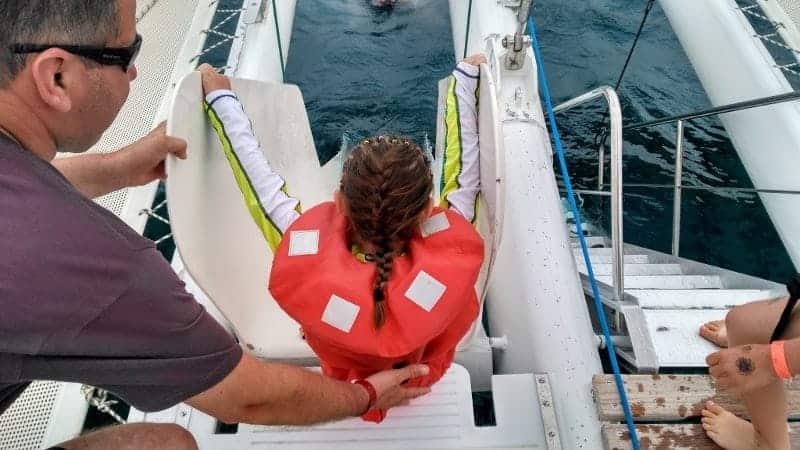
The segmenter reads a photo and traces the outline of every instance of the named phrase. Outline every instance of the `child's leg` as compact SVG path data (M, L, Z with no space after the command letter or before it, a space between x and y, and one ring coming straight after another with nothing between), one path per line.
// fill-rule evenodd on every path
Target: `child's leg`
M760 444L760 448L768 448L776 450L789 450L789 441L787 423L786 395L783 381L777 381L771 385L743 397ZM726 321L729 343L731 347L749 344L767 344L788 299L782 298L751 303L734 308L727 314ZM796 308L788 327L782 338L786 339L800 336L800 321ZM735 421L727 420L725 425L730 428L750 427L745 421ZM725 435L726 430L720 430L719 435ZM714 416L723 417L715 413Z

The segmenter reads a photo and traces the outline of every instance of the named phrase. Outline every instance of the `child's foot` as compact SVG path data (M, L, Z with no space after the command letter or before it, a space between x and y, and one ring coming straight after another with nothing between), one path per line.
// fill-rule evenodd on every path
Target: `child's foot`
M699 331L700 336L722 348L728 348L728 341L726 325L724 320L717 320L715 321L708 322L702 325Z
M757 435L754 428L751 423L740 418L734 415L723 408L709 401L702 411L702 426L708 436L718 445L726 450L759 450Z

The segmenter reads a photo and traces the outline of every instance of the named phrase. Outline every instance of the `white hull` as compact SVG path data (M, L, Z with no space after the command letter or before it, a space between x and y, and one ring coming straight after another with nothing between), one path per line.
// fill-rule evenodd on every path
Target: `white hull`
M504 175L505 193L500 244L490 281L486 305L491 333L508 337L508 349L495 353L495 370L500 373L550 373L562 446L566 448L602 448L599 425L591 393L592 375L602 372L595 338L572 253L552 163L552 151L539 96L535 62L529 50L523 70L509 71L502 68L502 55L505 51L499 40L516 29L516 14L494 2L476 1L473 5L467 49L467 54L483 52L488 55L497 86L497 97L505 155ZM468 1L450 0L456 60L463 58ZM514 99L521 92L519 103Z
M761 41L757 38L751 25L732 0L705 1L687 0L660 0L661 5L696 71L712 104L717 106L791 92L792 88ZM755 187L761 189L787 190L800 191L800 179L797 175L800 159L800 102L791 102L766 107L724 114L720 117ZM763 203L795 266L800 268L800 196L788 194L759 194Z

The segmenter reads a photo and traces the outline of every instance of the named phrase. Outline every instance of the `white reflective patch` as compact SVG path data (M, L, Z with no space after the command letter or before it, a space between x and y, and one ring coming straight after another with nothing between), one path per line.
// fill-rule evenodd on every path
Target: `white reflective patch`
M323 313L322 321L346 333L350 331L359 312L360 307L335 295L332 295Z
M432 216L425 221L421 226L421 233L423 237L427 237L436 233L449 229L450 225L449 221L445 212L441 212Z
M288 254L290 256L313 255L318 253L319 237L319 230L308 230L304 231L292 231L290 237L290 244Z
M412 301L428 312L430 312L445 292L446 286L425 272L421 270L407 291L405 295L408 299Z

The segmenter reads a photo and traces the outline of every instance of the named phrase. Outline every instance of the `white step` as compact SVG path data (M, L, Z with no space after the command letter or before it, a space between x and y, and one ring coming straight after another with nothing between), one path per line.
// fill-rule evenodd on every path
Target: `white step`
M611 249L605 248L590 248L589 253L592 264L611 264L612 262ZM624 262L627 264L641 264L648 263L649 259L647 255L624 255ZM584 260L583 254L581 248L574 248L573 250L576 261L583 262Z
M582 229L585 235L592 235L596 234L596 228L592 225L588 223L582 223ZM577 227L574 223L570 223L568 229L572 236L577 236Z
M703 323L714 320L724 320L727 310L692 310L642 310L645 318L658 360L659 365L662 369L666 367L706 367L705 359L707 355L720 349L715 346L698 335L699 328Z
M248 450L261 449L326 450L330 449L351 450L460 449L546 449L544 431L533 374L496 375L491 378L496 421L497 426L475 427L469 373L461 365L453 364L443 378L433 386L430 394L411 401L409 405L391 409L383 423L377 424L354 418L312 426L259 426L240 424L234 434L215 434L216 422L213 418L182 404L165 411L147 414L133 409L129 420L135 422L177 423L186 428L195 436L201 450L210 449Z
M720 277L716 275L677 275L655 276L631 276L625 275L625 290L648 289L683 290L684 289L719 289L723 287ZM612 276L597 276L598 281L608 284L612 283Z
M597 248L606 248L606 238L599 236L585 236L585 240L587 245L590 249ZM577 237L573 237L571 240L571 244L573 248L580 249L580 243Z
M634 275L682 275L682 270L680 264L625 264L624 269L625 276ZM592 266L596 276L609 276L612 274L613 264L599 264L593 262ZM583 274L587 274L586 266L581 259L577 264L579 272Z
M778 292L768 290L750 289L701 289L671 290L667 291L654 289L652 290L642 289L629 293L635 297L642 308L655 309L728 309L737 305L780 296Z

